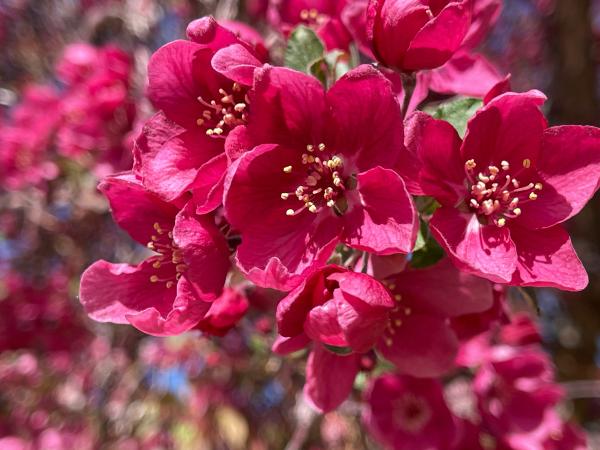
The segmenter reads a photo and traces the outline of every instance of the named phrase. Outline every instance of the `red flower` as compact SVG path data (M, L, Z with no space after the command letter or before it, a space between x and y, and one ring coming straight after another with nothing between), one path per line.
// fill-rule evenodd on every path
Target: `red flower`
M393 294L396 305L390 314L386 329L377 346L382 355L394 363L400 373L421 377L430 377L443 375L453 367L459 344L457 336L451 327L448 319L468 314L484 312L493 305L493 297L491 285L488 281L459 272L447 259L429 268L417 270L408 270L388 279L385 283Z
M148 95L155 106L161 110L145 128L137 150L139 161L137 172L149 189L166 201L171 201L194 187L197 191L197 201L204 210L214 209L220 202L214 188L222 182L222 177L228 163L223 153L225 137L237 126L247 121L249 109L247 93L252 81L254 68L261 65L260 58L264 58L264 51L256 53L253 46L237 37L234 33L221 26L210 16L192 22L187 29L188 41L178 40L161 47L151 58L148 69L149 82ZM196 179L198 186L193 186Z
M484 422L494 435L502 436L511 433L529 433L540 426L544 420L547 411L551 410L563 396L561 388L554 383L552 369L546 355L539 350L520 349L518 352L506 347L503 352L496 351L494 357L479 369L473 383L473 387L478 399L479 411Z
M139 181L129 174L122 174L107 179L100 184L100 188L110 201L115 221L136 240L157 253L136 266L125 264L113 264L102 260L95 263L83 273L81 283L80 300L89 316L99 322L130 323L145 333L156 335L168 335L179 334L195 326L205 315L211 306L210 302L220 295L229 266L228 249L224 238L208 216L195 216L191 202L181 211L144 190Z
M451 1L447 0L426 1L422 0L370 0L367 10L367 36L374 54L378 60L388 67L407 72L436 68L447 62L463 42L468 32L472 16L472 6L470 0Z
M366 352L374 345L382 334L388 322L388 315L394 306L394 302L386 288L380 283L368 275L351 272L337 266L327 266L305 278L304 282L282 299L277 306L277 319L279 335L286 337L295 337L304 333L312 340L337 347L348 347L357 352Z
M226 216L233 227L241 232L242 242L237 251L238 266L257 284L286 290L295 286L301 279L300 275L325 262L336 244L341 241L354 248L382 254L411 252L416 234L417 216L411 199L400 176L391 169L405 150L399 107L388 82L378 71L366 65L350 71L326 93L315 78L289 69L269 67L257 70L253 98L254 112L247 126L238 127L235 134L240 149L256 147L239 158L231 167L225 183L224 203Z
M430 449L445 450L453 449L457 437L457 419L453 417L445 402L441 383L433 379L417 379L405 376L387 374L376 379L371 383L366 393L366 408L363 413L363 422L374 437L388 448L398 450Z
M328 50L339 49L347 50L351 41L351 36L341 19L341 15L347 3L347 0L272 0L267 11L267 18L272 25L278 28L287 37L295 26L304 25L313 29L324 43Z
M547 122L538 107L546 98L536 90L523 94L507 93L493 99L470 119L464 140L460 139L453 127L446 122L435 120L423 113L415 113L407 122L409 150L419 158L422 168L414 170L424 194L434 197L441 205L430 221L432 233L460 269L498 282L531 286L550 286L568 290L581 290L587 285L587 275L572 246L569 236L559 224L578 213L599 187L600 177L600 129L575 125L547 128Z

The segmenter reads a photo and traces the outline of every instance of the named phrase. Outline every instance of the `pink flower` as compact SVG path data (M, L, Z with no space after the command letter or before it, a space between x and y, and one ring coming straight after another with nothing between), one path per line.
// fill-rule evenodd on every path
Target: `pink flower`
M347 50L352 39L341 19L341 15L347 3L347 0L271 0L267 13L267 17L271 25L278 28L287 38L295 26L304 25L313 29L324 43L328 50L339 49Z
M387 448L398 450L430 449L443 450L453 449L455 441L458 437L457 432L457 419L453 417L445 402L441 383L433 379L417 379L406 376L387 374L372 381L366 393L366 406L363 412L363 422L373 437Z
M108 178L101 183L100 188L109 199L115 220L122 227L135 239L157 253L136 266L125 264L113 264L102 260L95 263L83 273L81 283L80 300L89 316L99 322L129 323L144 332L155 335L170 335L182 333L197 325L211 307L211 302L220 295L229 266L229 253L226 242L210 216L196 216L192 202L180 211L171 204L163 202L143 189L139 181L130 174L126 173Z
M249 303L246 297L240 292L231 288L225 288L220 297L213 301L206 315L201 319L196 328L206 333L217 336L223 336L241 320L248 310Z
M451 327L448 319L472 313L482 313L491 307L493 303L491 284L487 281L459 271L446 259L431 267L418 270L408 270L388 279L384 282L392 293L396 304L390 314L385 331L378 343L377 348L384 357L395 364L398 371L404 374L421 377L430 377L442 375L454 367L454 359L457 353L459 344L456 334Z
M139 146L140 163L137 172L149 189L166 201L171 201L190 189L196 189L197 202L207 211L215 208L221 201L215 201L214 188L221 182L228 160L223 153L225 137L237 126L246 122L250 108L247 93L253 81L254 68L261 65L265 49L257 54L252 45L239 38L232 32L221 26L210 16L191 22L187 29L188 41L178 40L161 47L151 58L148 69L149 82L148 95L156 108L162 110L145 128ZM192 186L197 178L199 184Z
M367 36L373 52L377 59L386 66L404 72L409 72L439 67L448 61L463 42L468 32L472 16L471 2L467 0L450 1L442 0L431 2L423 0L370 0L367 10Z
M365 352L372 348L382 334L388 322L388 316L394 305L394 301L385 287L379 282L367 275L348 271L340 267L329 265L310 275L295 289L279 302L277 309L277 320L279 334L284 337L295 337L304 333L314 341L337 347L348 347L357 352Z
M226 216L233 227L241 232L242 242L237 251L238 266L256 284L287 290L298 284L302 275L326 260L337 243L342 242L354 248L379 254L406 253L411 251L416 235L417 215L401 176L390 169L405 151L402 140L403 129L398 105L385 78L372 67L364 65L347 73L327 93L315 78L289 69L269 67L257 70L253 98L254 112L247 126L238 127L235 134L240 149L256 147L243 155L231 166L225 184L224 204Z
M460 269L497 282L529 286L550 286L568 290L582 290L587 284L587 275L573 248L569 237L560 224L579 212L599 187L600 131L595 127L574 126L548 127L539 107L546 98L540 92L532 91L523 94L507 93L493 99L475 114L469 122L464 140L460 138L452 126L446 122L435 120L423 113L415 113L407 122L407 147L421 161L414 166L412 182L419 182L424 194L434 197L442 206L435 211L430 223L432 233Z
M511 433L528 433L536 429L542 422L547 411L555 406L562 397L562 390L554 383L552 369L546 355L537 349L523 349L512 351L507 350L503 352L497 352L490 361L486 363L479 369L473 382L474 390L477 396L480 415L488 428L496 435L500 436Z

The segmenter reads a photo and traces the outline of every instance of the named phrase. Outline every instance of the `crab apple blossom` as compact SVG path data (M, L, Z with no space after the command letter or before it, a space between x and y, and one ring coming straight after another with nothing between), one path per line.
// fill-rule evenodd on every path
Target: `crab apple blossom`
M539 107L546 99L538 90L520 94L506 93L492 99L469 120L466 134L462 141L451 124L418 112L407 120L407 147L416 158L413 182L420 184L423 194L431 196L442 206L434 212L430 222L431 232L460 269L497 282L526 286L548 286L568 290L582 290L587 284L587 275L573 248L568 234L560 224L579 212L599 187L600 175L600 129L587 126L562 126L549 128Z
M494 304L491 283L480 278L458 271L449 260L445 259L431 267L417 270L410 269L383 281L393 295L395 303L394 309L390 312L386 327L377 345L378 351L396 366L397 371L404 374L420 377L430 377L442 375L454 367L454 360L459 347L458 337L452 328L449 319L465 315L485 312Z
M242 154L230 167L225 182L224 204L225 214L232 227L240 232L242 241L237 250L237 264L251 280L260 285L288 290L298 284L302 275L325 262L336 245L342 242L353 248L380 254L407 253L412 250L417 230L417 215L402 178L392 168L405 151L403 143L403 129L398 103L392 94L389 82L374 68L364 65L348 72L326 92L315 78L287 68L265 67L256 71L253 95L254 112L246 125L238 127L235 133L240 148L255 148Z
M363 422L373 437L387 448L398 450L432 449L441 450L450 450L456 448L455 443L459 436L458 421L451 413L444 399L442 383L435 379L420 379L392 374L386 374L373 380L367 389L365 396L366 404L363 413Z
M442 0L431 1L421 0L370 0L367 9L367 38L376 59L386 66L404 72L410 72L436 68L447 62L461 45L467 35L472 18L472 0L460 0L456 1Z
M351 42L351 36L342 20L342 14L347 4L347 0L270 0L267 12L267 18L271 25L277 28L287 37L296 25L304 25L312 28L324 43L328 50L339 49L347 50Z
M502 352L498 351L494 357L479 369L473 383L475 393L478 399L479 411L486 426L493 430L495 435L530 432L538 427L543 420L547 410L554 407L563 395L562 389L554 382L552 369L546 355L537 349L522 350L517 353L511 348Z
M250 108L248 90L252 84L254 68L261 65L266 55L262 43L255 41L258 49L238 36L248 35L248 31L235 33L221 26L210 16L191 22L187 29L188 40L177 40L162 47L152 55L148 68L149 85L148 95L153 104L161 111L145 129L139 151L142 156L138 166L139 174L150 189L166 201L171 201L189 190L197 189L199 198L195 201L207 211L219 205L218 194L209 195L222 181L222 176L227 166L227 160L224 154L224 138L237 126L246 122Z
M109 199L116 222L141 244L147 245L155 254L135 266L127 264L113 264L102 260L95 263L84 272L81 279L80 300L89 316L98 322L129 323L145 333L156 335L172 335L182 333L197 325L211 307L211 302L220 295L229 266L229 252L225 239L210 216L196 216L193 203L189 203L181 210L149 193L133 175L127 173L106 178L100 185L100 189Z
M357 352L364 352L373 347L384 330L388 321L388 316L394 306L394 302L390 294L382 284L368 275L348 271L338 266L329 265L324 267L310 275L295 289L277 304L277 320L279 335L286 337L295 337L304 333L314 341L337 347L348 347Z

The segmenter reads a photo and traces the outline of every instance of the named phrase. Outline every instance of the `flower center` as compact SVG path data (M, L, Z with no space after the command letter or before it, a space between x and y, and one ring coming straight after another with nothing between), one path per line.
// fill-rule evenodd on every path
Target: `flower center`
M317 9L311 8L313 9L305 9L301 10L299 17L300 17L300 21L310 26L317 26L321 24L326 21L327 15L320 13Z
M341 215L349 208L343 193L349 189L353 189L355 182L352 176L344 180L343 175L344 164L341 157L327 152L325 144L321 143L317 146L311 145L306 146L307 152L301 155L301 164L295 168L291 165L283 167L284 173L291 174L296 171L302 172L303 180L302 184L298 185L294 191L281 193L281 200L296 200L302 203L298 209L290 208L286 210L286 216L294 216L305 210L315 214L327 207L332 208L336 214Z
M395 401L393 415L395 425L406 432L412 433L416 433L420 432L431 418L432 413L430 408L425 400L410 393L407 393Z
M393 337L398 329L402 326L407 317L412 314L412 308L402 303L402 295L396 292L393 297L397 304L390 313L388 323L384 333L384 341L387 347L391 347L393 344ZM393 283L384 282L383 284L387 286L390 291L394 292L396 285Z
M207 108L203 110L201 117L197 119L197 125L206 127L207 136L221 137L225 137L227 133L237 126L247 122L248 106L250 102L246 93L246 89L237 83L233 83L230 93L221 87L218 92L220 96L217 100L206 101L201 96L196 99Z
M153 226L156 233L151 236L151 241L146 244L148 248L160 255L153 257L153 262L152 267L157 270L158 275L151 275L149 280L153 283L164 282L167 288L173 287L187 269L187 265L183 261L183 256L181 251L176 245L173 240L173 235L171 231L168 231L157 222Z
M514 173L507 161L502 161L499 168L495 166L490 166L476 173L477 163L472 159L467 161L464 165L470 192L470 197L468 201L468 207L487 223L493 223L499 227L505 226L508 220L520 216L522 212L521 206L527 202L536 200L539 194L535 191L542 191L543 185L539 182L522 185L516 177L531 167L531 160L525 158L522 162L522 167Z

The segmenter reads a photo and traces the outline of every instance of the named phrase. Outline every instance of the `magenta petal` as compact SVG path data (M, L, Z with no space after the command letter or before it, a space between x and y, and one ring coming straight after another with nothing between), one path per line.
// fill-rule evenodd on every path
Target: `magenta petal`
M202 83L211 78L211 74L206 71L210 59L210 50L188 41L178 40L170 43L162 47L153 54L148 65L148 76L149 80L148 95L156 108L163 110L170 119L188 128L197 127L196 120L201 117L204 107L198 102L197 97L205 93ZM197 64L204 60L206 64Z
M338 321L337 301L327 301L322 305L313 307L309 312L304 323L304 331L312 340L326 344L339 347L344 347L348 346L348 342Z
M512 283L517 285L554 287L570 291L581 291L588 285L588 277L584 267L575 252L568 234L560 225L547 229L539 230L528 230L517 226L511 227L511 236L517 248L518 256L518 265Z
M212 51L216 51L221 48L239 42L234 33L219 24L213 17L207 16L190 22L186 30L186 34L189 40L195 43L209 47Z
M212 66L215 70L231 80L247 86L252 86L253 82L254 70L262 64L247 48L240 44L233 44L216 52L211 61Z
M378 165L385 167L393 166L404 149L402 116L399 105L392 91L392 85L380 72L370 65L361 65L344 75L327 93L327 101L330 106L331 121L329 128L334 148L343 149L357 149L355 164L359 172Z
M99 185L99 190L109 199L113 217L119 226L126 230L130 236L143 245L151 241L151 237L155 232L154 223L159 223L162 227L167 229L172 227L177 210L174 206L161 200L156 196L145 190L140 181L127 171L126 173L106 177Z
M211 303L200 300L196 295L194 287L183 278L177 283L177 295L173 304L172 309L165 317L155 308L151 308L144 310L137 314L127 314L127 319L134 327L146 333L157 336L168 336L177 335L189 330L199 322L205 315L211 306Z
M523 167L523 161L527 159L534 168L538 162L542 144L542 137L547 125L546 119L539 108L547 98L540 92L535 90L524 93L507 93L496 98L482 108L469 120L461 151L463 163L470 159L474 159L478 167L486 167L490 165L499 165L501 161L506 160L513 168Z
M418 111L407 118L406 125L406 144L408 151L418 163L413 163L412 171L419 173L418 183L424 194L435 197L438 201L449 206L454 206L465 193L464 181L465 176L463 163L460 159L460 150L461 140L456 131L449 123L442 120L437 120L426 114Z
M309 338L303 333L293 337L278 336L272 346L272 351L277 354L282 355L286 355L303 349L311 342Z
M206 300L214 300L220 295L230 266L228 246L224 237L216 226L211 216L196 216L193 203L188 203L184 209L178 214L173 231L173 241L181 249L184 261L188 268L184 273L183 277L188 280L195 290L199 298Z
M337 355L326 350L318 344L311 353L308 359L306 370L306 383L304 387L304 394L317 409L323 412L331 411L338 407L351 393L354 381L359 369L359 355L354 354L346 356Z
M227 167L227 158L225 154L219 154L201 166L192 185L190 186L196 206L196 210L197 214L205 214L213 211L221 205L223 200L224 183Z
M166 201L173 201L182 195L196 178L199 170L207 161L223 152L223 145L221 141L207 137L203 129L197 128L188 131L168 120L163 113L159 111L145 126L141 136L137 142L141 167L140 171L146 187ZM222 168L218 178L205 181L215 183L223 174L225 168Z
M378 345L378 349L386 359L394 363L400 373L421 377L434 377L441 376L453 367L454 359L458 349L458 340L445 319L418 314L414 314L404 319L401 326L395 327L393 335L387 334L385 338L381 339Z
M164 283L151 283L150 277L157 274L157 270L152 267L152 260L147 260L136 266L121 264L112 264L105 261L98 261L86 270L82 276L80 295L80 300L89 316L96 321L125 324L129 322L145 333L157 335L170 335L182 333L196 325L210 307L210 303L201 301L194 296L190 285L182 279L176 288L167 288Z
M461 52L454 55L446 64L439 68L432 71L430 79L430 89L436 92L444 94L457 94L474 97L482 98L498 83L502 80L502 77L496 68L483 56L479 54L470 54L465 52Z
M511 239L508 228L500 228L494 225L480 225L476 215L468 213L462 213L456 209L448 207L442 207L435 212L430 224L432 233L436 239L448 253L459 269L498 282L508 283L512 278L517 262L517 256L515 245Z
M344 242L354 248L365 250L379 254L408 253L413 249L418 229L418 219L415 207L401 177L392 170L376 167L358 175L358 186L361 205L353 205L353 209L344 216L345 225L344 236Z
M543 151L538 166L539 180L543 185L543 189L539 192L538 199L523 206L523 215L519 219L519 223L528 228L548 227L564 221L576 215L592 197L600 186L600 129L588 126L561 126L547 129L543 136Z
M403 297L409 297L414 310L425 311L443 317L453 317L485 311L492 307L493 301L492 287L489 281L470 275L459 270L446 258L433 266L425 269L405 271L394 277L394 283Z
M319 144L311 142L313 138L317 138L323 135L324 124L322 120L314 120L325 116L326 111L325 94L323 87L316 78L288 68L266 66L255 71L254 93L251 97L252 112L249 118L249 126L250 135L255 143L280 143L285 144L296 143L303 147L309 144Z
M361 353L366 352L372 348L383 333L388 323L391 306L387 308L376 308L372 307L360 299L360 297L356 297L342 293L340 289L334 292L334 299L337 309L337 320L346 338L347 344L353 351ZM383 295L392 301L387 292Z
M431 20L415 35L406 52L403 68L407 70L433 69L442 65L449 60L452 55L460 46L468 31L472 15L467 10L470 6L469 2L450 2L438 15Z

